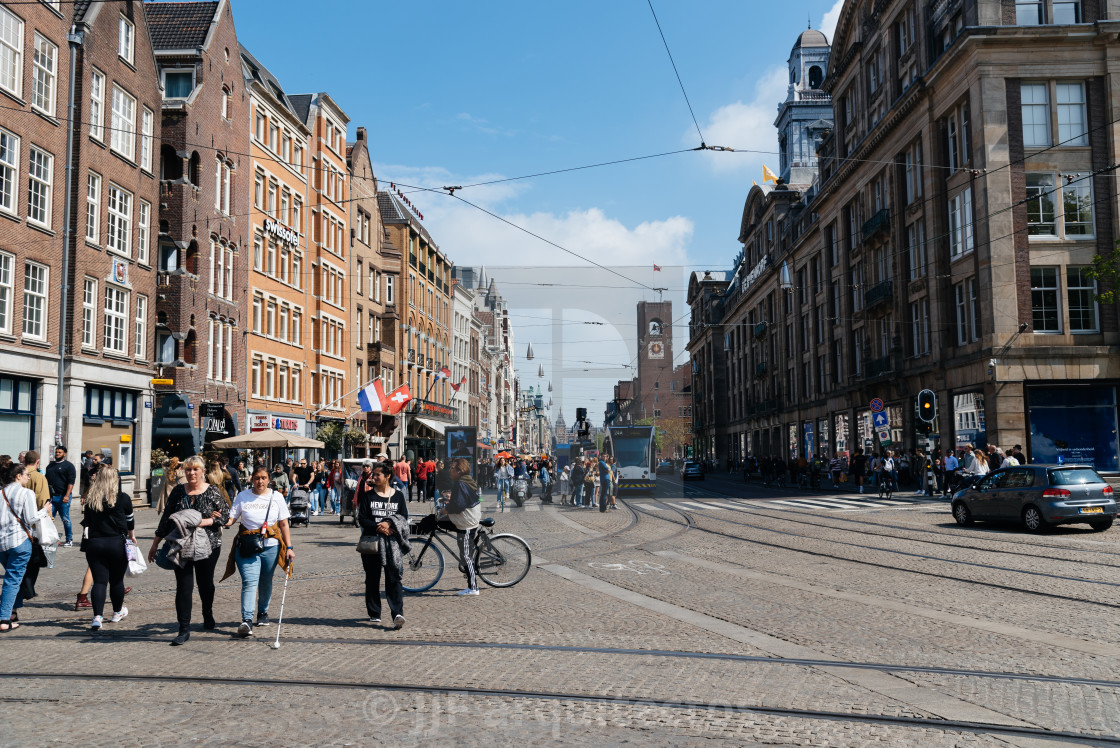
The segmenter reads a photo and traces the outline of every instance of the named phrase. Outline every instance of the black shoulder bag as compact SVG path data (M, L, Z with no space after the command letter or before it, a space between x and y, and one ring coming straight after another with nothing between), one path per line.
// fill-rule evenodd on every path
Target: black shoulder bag
M264 521L260 530L256 531L242 532L238 538L238 548L243 558L261 553L266 549L266 539L265 530L267 527L267 521L275 493L270 493L269 502Z

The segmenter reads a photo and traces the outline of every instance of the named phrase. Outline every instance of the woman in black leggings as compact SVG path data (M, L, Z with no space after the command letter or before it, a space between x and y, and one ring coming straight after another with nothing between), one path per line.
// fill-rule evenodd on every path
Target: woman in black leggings
M229 506L214 486L205 480L205 464L199 456L191 456L183 462L186 483L175 487L168 498L164 512L156 531L156 535L148 555L149 561L154 561L160 542L176 528L170 517L180 511L195 510L202 516L198 526L204 528L210 543L211 555L201 560L182 560L180 565L175 565L176 589L175 605L178 622L178 635L171 641L172 646L181 646L189 640L193 592L196 582L202 607L204 629L211 630L217 627L213 614L213 602L215 590L214 573L221 551L221 526L227 523L229 518Z
M91 632L97 632L101 630L107 590L113 607L111 622L116 623L128 615L128 609L123 606L125 591L124 579L128 564L125 543L126 537L135 543L133 507L130 497L119 489L119 474L112 465L105 465L97 473L83 499L83 519L84 535L82 546L94 580L90 596L94 615L91 624Z

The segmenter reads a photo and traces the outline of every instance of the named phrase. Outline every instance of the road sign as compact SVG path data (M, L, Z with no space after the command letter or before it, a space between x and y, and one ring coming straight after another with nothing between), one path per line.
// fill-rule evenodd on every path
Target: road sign
M890 431L885 429L878 431L879 441L882 446L889 446L893 443L891 438Z
M152 385L165 385L169 386L174 385L174 379L151 379L150 381Z
M877 429L880 430L886 429L889 425L889 416L884 412L875 412L872 417L873 426Z
M885 408L884 401L880 398L875 398L870 402L870 407L873 413L878 413L882 412Z

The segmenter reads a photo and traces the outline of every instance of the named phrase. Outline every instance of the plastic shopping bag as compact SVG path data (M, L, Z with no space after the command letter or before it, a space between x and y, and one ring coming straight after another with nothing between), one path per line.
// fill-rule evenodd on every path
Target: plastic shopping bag
M37 512L35 523L32 525L33 533L39 544L45 547L58 545L60 536L51 516L51 507L48 505Z
M127 576L132 577L138 576L145 572L147 568L146 562L136 545L129 540L126 540L126 555L128 559L128 563Z

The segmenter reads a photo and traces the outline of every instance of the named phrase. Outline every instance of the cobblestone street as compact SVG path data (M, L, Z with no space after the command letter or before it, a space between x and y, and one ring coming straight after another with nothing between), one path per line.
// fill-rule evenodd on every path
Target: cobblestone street
M534 568L521 584L462 599L453 559L434 590L405 598L406 626L399 632L365 623L356 529L327 516L293 532L298 564L289 588L279 651L266 647L277 628L258 628L256 639L235 639L240 584L236 575L217 587L217 631L203 631L196 599L193 638L181 649L167 646L175 631L172 574L154 567L131 583L128 618L93 638L86 613L72 610L84 565L78 548L59 550L57 566L40 576L40 596L22 609L22 627L4 638L5 705L0 720L0 744L13 745L93 743L229 745L374 745L389 740L406 745L443 741L496 744L661 744L966 746L1120 744L1120 628L1116 617L1120 534L1065 528L1035 537L1009 526L956 527L945 503L899 495L899 502L832 513L777 505L779 492L713 476L700 486L663 478L656 498L627 499L618 511L607 513L534 503L496 514L490 497L483 505L500 530L520 535L532 546ZM138 537L151 539L156 517L147 509L138 513ZM275 623L282 593L278 583L271 608Z

